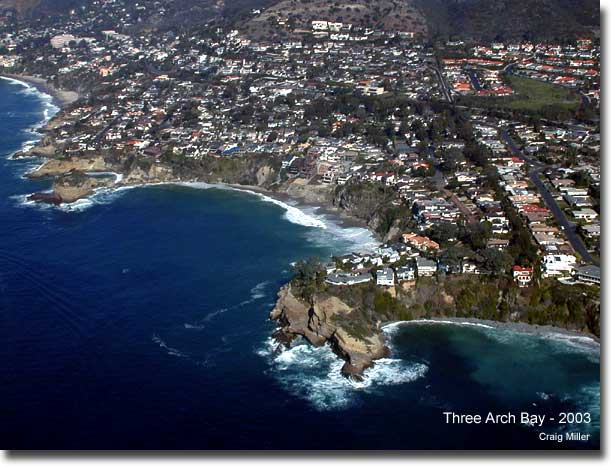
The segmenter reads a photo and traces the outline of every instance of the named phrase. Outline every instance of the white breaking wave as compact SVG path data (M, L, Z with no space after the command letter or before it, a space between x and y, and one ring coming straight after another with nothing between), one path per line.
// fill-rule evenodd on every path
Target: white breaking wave
M42 137L42 135L37 131L44 126L60 109L60 108L53 104L54 99L51 95L41 92L34 86L28 83L12 78L0 76L0 79L22 87L23 89L21 93L35 96L42 103L42 119L31 128L24 131L34 136L33 138L23 142L20 148L7 157L11 160L15 154L19 152L25 152L31 150Z
M171 184L199 189L218 189L242 192L256 196L265 202L277 205L286 211L284 217L289 221L295 224L314 228L306 234L309 241L321 246L330 246L330 238L337 238L342 241L343 245L334 245L340 247L339 253L344 253L352 251L370 251L380 244L366 227L352 227L346 228L339 225L327 215L318 213L319 208L310 206L297 207L288 202L284 202L253 190L222 184L213 184L201 182L180 182Z
M42 109L43 116L42 120L33 126L33 129L39 129L47 123L60 109L59 107L55 105L53 96L42 92L35 86L29 83L12 78L4 77L0 77L0 78L13 84L21 86L24 89L19 93L26 95L31 95L36 97L43 105L43 111Z
M86 198L83 198L72 203L63 203L58 206L58 209L68 212L81 212L96 205L107 205L112 203L129 190L137 187L127 186L125 187L104 187L96 189L93 194Z
M34 148L36 144L40 141L40 134L37 138L29 140L24 142L18 152L25 152L29 151ZM15 153L10 156L11 157L13 157Z
M181 186L197 189L219 189L247 193L258 197L263 201L282 207L285 211L284 217L290 222L307 227L314 228L307 233L307 240L320 246L327 247L334 246L336 253L345 253L353 251L370 251L380 244L368 229L360 227L342 227L327 215L317 213L318 207L308 207L300 208L254 191L221 184L212 184L201 182L165 182L157 183L101 188L95 191L94 195L72 203L62 203L58 208L67 212L82 211L98 204L107 204L115 200L114 193L140 187L172 185ZM116 176L116 183L120 183L123 178L121 174L108 172ZM331 239L338 239L340 244L331 244Z
M295 224L323 229L327 229L328 228L327 224L320 219L317 218L296 207L289 204L257 192L249 192L258 196L263 201L274 204L286 210L285 218L289 221ZM244 191L248 192L248 190L238 190L240 191Z
M259 283L251 289L251 299L254 301L258 299L263 298L266 296L265 291L266 286L271 283L269 282L271 281L264 281Z
M344 361L337 357L328 346L316 347L303 343L277 353L278 344L270 337L262 348L255 352L270 361L274 377L278 379L282 386L292 394L307 400L318 410L324 411L342 409L352 405L360 393L371 391L383 386L407 384L425 376L428 370L427 364L411 363L400 359L388 358L377 360L374 366L365 371L363 381L352 381L340 374Z
M542 335L543 337L563 342L570 346L586 349L600 350L600 345L597 341L592 338L587 336L575 335L554 332L550 332Z
M406 321L401 321L390 323L382 327L382 328L388 335L392 335L396 333L400 327L407 325L434 324L456 325L461 326L471 326L491 330L496 329L495 327L481 323L466 321L437 320L430 319L420 319L416 320Z
M215 184L200 182L180 182L174 184L181 186L185 186L197 189L219 189L247 193L258 197L263 201L276 205L286 210L285 216L288 221L300 225L325 229L327 228L326 224L319 219L307 214L296 207L279 200L270 197L264 194L252 190L240 188L223 184Z

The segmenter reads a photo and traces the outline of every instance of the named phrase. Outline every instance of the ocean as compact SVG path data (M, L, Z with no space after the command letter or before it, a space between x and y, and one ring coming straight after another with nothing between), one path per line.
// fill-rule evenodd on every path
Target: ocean
M280 286L290 278L292 262L309 256L321 257L371 247L374 240L364 228L345 228L314 208L301 208L258 195L203 185L143 187L98 193L89 200L56 209L25 202L26 194L50 188L50 180L28 181L22 175L41 161L8 159L11 154L38 139L35 129L58 110L50 97L15 81L0 80L0 351L0 447L4 449L441 449L594 449L600 446L600 346L589 339L556 333L538 335L485 325L431 322L397 323L386 326L393 353L367 372L364 382L350 382L340 376L341 361L327 348L312 348L303 342L277 355L269 338L275 327L267 318ZM468 414L543 414L549 419L542 428L521 423L453 425L445 422L444 411ZM539 432L562 433L567 431L590 434L589 442L540 441ZM590 413L591 422L567 426L556 423L560 412Z

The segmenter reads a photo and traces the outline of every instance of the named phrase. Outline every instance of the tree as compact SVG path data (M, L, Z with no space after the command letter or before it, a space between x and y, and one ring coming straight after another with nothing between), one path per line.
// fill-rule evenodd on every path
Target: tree
M439 243L444 243L453 240L457 238L459 229L457 225L452 223L440 223L433 226L430 230L428 234L429 237Z
M483 258L483 266L491 273L497 275L501 275L509 271L513 263L513 259L507 252L494 249L485 249L480 253Z
M464 156L460 150L456 148L451 149L447 150L443 153L443 162L441 165L441 169L445 172L455 172L460 162L464 161Z
M451 268L459 270L461 264L464 258L465 257L470 255L471 251L467 248L463 246L455 246L455 245L445 250L441 256L442 263Z
M479 222L481 223L468 224L465 228L462 238L463 242L468 244L475 250L480 250L485 248L488 240L492 236L491 224L488 222Z
M312 304L314 294L323 286L326 276L326 272L320 260L314 256L306 260L299 260L293 267L293 272L294 276L292 280L292 285L299 297Z

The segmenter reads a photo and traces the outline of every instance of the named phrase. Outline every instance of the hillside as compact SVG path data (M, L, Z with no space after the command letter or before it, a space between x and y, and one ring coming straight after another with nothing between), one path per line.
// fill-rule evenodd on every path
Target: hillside
M264 38L283 29L284 23L298 29L310 29L312 20L320 20L349 23L355 26L360 26L383 30L394 30L412 32L425 34L427 32L425 18L411 0L360 0L349 2L344 2L325 0L283 0L276 3L242 24L241 29L253 37Z
M359 0L349 2L330 0L142 0L139 4L147 6L152 20L146 24L154 28L172 28L199 25L214 19L233 25L252 37L260 39L271 38L279 34L284 37L290 30L310 29L312 20L322 20L346 23L381 30L394 30L427 34L432 37L482 40L555 39L583 35L598 35L600 27L600 4L594 0ZM21 18L48 16L65 13L72 8L88 5L89 0L0 0L0 10L14 10ZM167 13L161 21L155 18L161 5Z
M21 18L60 14L65 13L71 9L87 3L83 0L0 0L0 11L5 10L12 10Z
M599 3L594 0L426 0L417 0L420 9L426 18L431 35L447 36L464 39L487 40L501 40L524 39L532 40L565 38L571 36L598 34L600 27L600 14Z

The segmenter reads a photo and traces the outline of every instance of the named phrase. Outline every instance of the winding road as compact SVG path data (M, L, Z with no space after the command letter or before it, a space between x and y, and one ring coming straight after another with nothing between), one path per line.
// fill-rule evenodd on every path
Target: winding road
M550 166L544 164L529 157L522 153L516 143L506 130L502 130L501 135L504 140L513 154L519 157L527 163L531 168L529 172L529 177L532 182L537 188L547 206L551 211L564 232L568 240L572 246L581 256L584 262L589 263L594 265L598 265L598 261L589 253L582 240L576 232L577 224L569 221L565 213L559 206L553 196L540 177L543 171Z

